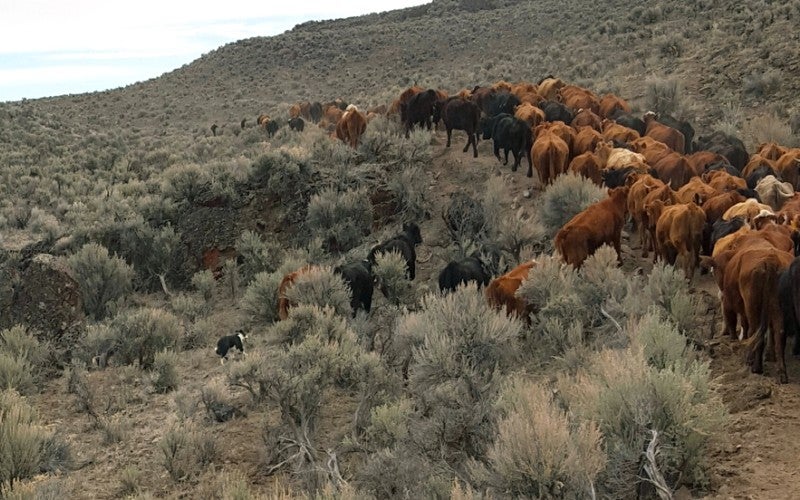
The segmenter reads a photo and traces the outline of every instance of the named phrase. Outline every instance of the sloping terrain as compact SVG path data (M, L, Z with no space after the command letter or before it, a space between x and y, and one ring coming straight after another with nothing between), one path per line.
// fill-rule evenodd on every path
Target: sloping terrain
M356 18L305 24L277 37L255 38L229 44L159 78L106 92L0 104L0 185L3 247L33 231L34 242L84 229L83 212L123 219L131 212L154 218L169 210L126 200L156 194L164 185L161 173L188 163L219 170L233 180L271 146L256 128L238 129L243 117L251 125L262 111L280 117L294 100L346 98L362 107L387 102L412 83L453 90L501 80L536 80L550 73L599 91L614 90L642 110L649 106L648 82L673 80L682 86L676 112L692 120L699 135L719 126L742 133L749 145L758 141L747 124L763 115L772 115L786 130L799 112L795 98L800 86L794 77L800 69L795 26L800 18L800 3L719 0L675 1L633 8L626 1L450 1ZM256 492L273 492L275 478L263 476L263 444L253 437L273 415L254 412L230 425L215 427L226 444L219 465L198 483L175 485L161 465L157 444L177 412L172 395L152 395L140 372L117 369L89 374L100 401L125 415L124 440L109 444L83 413L76 411L61 379L50 382L33 400L46 426L60 429L73 447L78 468L66 478L70 498L119 498L121 471L130 466L139 470L138 486L154 495L175 498L212 498L227 474L242 473ZM742 350L736 342L715 337L708 350L720 390L732 416L725 430L730 439L714 451L710 498L795 498L800 481L792 438L800 428L800 366L789 359L790 384L781 387L770 378L750 375L744 367ZM536 183L499 165L483 141L477 161L459 151L464 137L457 133L452 150L444 151L441 131L431 145L434 160L425 168L433 218L421 225L425 243L420 250L420 287L435 289L437 272L448 258L440 214L451 192L466 188L475 194L490 175L502 175L514 209L532 210L534 200L524 197L527 189L536 194ZM181 219L188 236L214 239L245 228L269 232L280 227L279 204L252 191L244 199L218 188L246 218L212 217L216 207L204 207ZM194 392L225 375L209 347L188 351L178 364L182 389ZM707 334L718 334L718 307L713 279L703 275L693 286L707 306ZM243 313L220 298L212 316L221 331L241 323ZM326 436L332 443L339 439L338 424L351 407L345 402L325 415ZM633 255L626 238L624 270L649 269L650 262ZM161 294L136 299L154 306L164 305ZM215 142L208 126L219 123L223 137ZM232 397L247 400L240 389Z

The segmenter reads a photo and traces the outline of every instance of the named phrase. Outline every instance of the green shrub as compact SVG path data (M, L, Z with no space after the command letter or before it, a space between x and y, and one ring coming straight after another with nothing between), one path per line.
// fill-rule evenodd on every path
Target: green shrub
M558 176L554 182L544 190L541 196L540 218L550 236L554 235L571 219L590 205L606 197L606 190L596 185L589 180L571 172L565 175Z
M84 366L89 366L93 365L93 359L107 354L114 346L115 342L115 332L111 329L107 323L87 325L86 333L79 339L77 348L73 350L73 355L74 359L79 361ZM99 368L104 368L107 366L99 366Z
M569 410L581 422L597 422L604 437L603 446L608 458L608 466L600 476L601 494L617 498L635 496L639 488L647 487L641 476L644 458L643 451L652 438L653 429L661 436L660 460L657 465L672 490L683 484L702 485L706 483L707 451L711 437L724 423L724 405L709 387L710 370L707 363L693 361L661 369L649 364L642 347L634 347L626 350L605 350L596 354L587 368L574 377L560 380L559 390ZM664 360L652 355L651 360L658 364ZM651 354L658 350L650 347Z
M98 320L102 319L115 309L117 303L131 292L134 270L121 259L115 256L111 257L105 247L92 243L87 243L80 250L68 258L68 264L72 270L80 287L83 300L84 309L87 314Z
M387 252L389 253L378 252L375 257L375 263L373 266L373 271L376 281L382 292L391 303L395 305L409 305L415 301L415 292L412 283L407 277L407 269L406 262L402 255L398 252Z
M22 394L26 395L33 394L49 368L49 350L46 345L40 344L36 337L22 326L16 326L12 328L0 331L0 390L13 389Z
M242 298L242 306L244 310L250 317L251 321L260 324L268 324L277 321L278 317L278 289L281 281L284 275L279 272L259 272L248 285Z
M182 427L174 427L168 430L158 445L163 457L163 465L174 481L183 481L195 477L207 466L219 458L219 451L215 439L189 426Z
M115 357L123 364L133 364L136 360L143 369L152 369L155 359L156 353L169 348L175 348L182 335L182 327L177 317L170 313L161 309L141 308L142 309L125 311L116 316L111 323L111 328L115 333L115 341L116 347Z
M211 271L206 269L206 270L199 271L194 274L191 279L192 286L195 288L206 303L210 303L213 298L214 290L216 286L216 281Z
M757 71L743 78L743 90L746 95L757 97L764 97L773 94L780 86L782 80L783 80L781 71L778 69L770 69L765 71Z
M211 177L206 169L196 164L172 165L161 174L162 183L161 189L164 196L171 198L180 203L186 203L190 205L194 205L207 200L211 199Z
M170 306L173 311L180 316L190 321L195 321L208 315L212 306L197 294L178 293L170 297Z
M473 462L473 474L479 478L478 482L495 486L499 490L520 498L590 498L595 490L596 477L605 467L606 458L601 446L602 436L596 423L591 421L577 422L553 400L552 391L535 383L518 379L509 384L501 398L501 408L505 414L498 424L498 436L488 452L488 468Z
M38 472L43 457L42 450L48 435L43 428L39 425L37 416L33 408L13 390L3 390L0 394L0 453L0 493L14 489L15 482L29 478Z
M242 233L239 238L236 245L238 252L242 259L242 264L240 270L242 278L242 282L246 285L250 283L257 273L264 272L273 272L278 268L284 251L278 241L271 237L264 242L257 233L247 230Z
M251 180L266 187L268 195L286 203L289 207L302 207L303 213L310 195L312 183L316 172L311 163L309 153L296 149L281 149L270 152L257 159L252 169Z
M292 286L288 287L285 292L286 298L293 304L304 304L315 305L321 308L329 306L338 314L345 317L349 317L353 314L350 302L351 292L340 276L334 273L330 267L322 266L313 268L297 277Z
M647 80L645 88L645 104L648 111L653 111L659 116L667 114L675 116L679 116L683 111L684 105L682 91L682 85L677 80L669 78L660 78L654 77Z
M409 434L409 426L411 421L413 410L413 402L409 399L400 399L400 400L375 407L371 410L369 426L366 431L366 438L369 443L379 448L389 448L405 440Z
M179 378L175 366L178 360L177 355L174 351L164 350L157 353L154 360L153 369L154 374L153 381L153 386L156 392L165 393L173 390L178 387Z
M309 233L322 238L326 249L332 252L345 252L361 244L364 237L370 233L373 218L372 206L365 190L350 190L343 192L339 192L333 189L325 189L318 194L312 196L308 206L306 218L306 226Z

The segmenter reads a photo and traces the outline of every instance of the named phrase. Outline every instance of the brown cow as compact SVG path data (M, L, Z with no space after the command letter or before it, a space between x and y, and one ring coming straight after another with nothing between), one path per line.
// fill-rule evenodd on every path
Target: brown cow
M364 133L366 129L367 123L366 117L358 110L356 105L349 105L336 126L336 136L356 150L360 138Z
M643 155L649 165L654 165L664 157L673 152L667 145L648 136L644 136L629 142L632 150Z
M734 176L722 170L712 170L702 174L701 177L709 186L721 192L731 191L739 189L747 189L747 184L744 178Z
M606 119L601 122L602 132L603 136L609 141L614 140L625 143L629 143L641 137L637 131L614 122L613 120Z
M585 260L604 244L612 245L616 251L619 263L622 264L620 239L622 228L624 224L627 204L628 185L608 190L608 197L591 205L575 216L558 231L555 238L555 247L565 262L579 268Z
M728 159L721 154L709 151L697 151L685 156L693 166L695 171L699 174L705 173L709 166L716 164L720 164L730 165Z
M656 240L655 251L661 259L675 266L677 258L681 258L685 276L691 281L699 260L699 255L702 244L702 236L706 216L702 209L694 203L668 206L663 210L656 224Z
M766 337L771 330L775 356L778 362L778 378L781 384L788 382L784 355L785 341L782 313L779 306L778 289L777 283L779 275L791 264L793 257L792 253L758 248L736 251L725 267L722 294L723 317L725 324L725 331L730 334L735 333L736 313L743 313L743 336L750 337L748 360L752 373L763 373L763 357ZM741 304L743 309L737 308Z
M514 116L526 122L532 129L545 121L545 115L542 110L532 104L525 102L516 107Z
M520 82L513 84L510 92L516 96L522 101L522 97L527 94L538 94L538 86L532 83L528 82Z
M560 79L552 77L548 77L540 81L537 88L537 93L547 100L556 100L558 91L567 84Z
M771 141L769 142L761 143L757 148L755 154L758 154L764 158L775 161L788 151L787 148L780 145L777 142Z
M600 98L599 107L599 115L604 118L610 118L618 109L629 114L631 113L631 107L625 100L613 94L608 93Z
M533 130L534 134L534 138L536 138L539 130L547 129L552 131L562 139L567 145L570 152L570 156L572 156L572 151L576 134L576 132L573 128L561 121L556 121L552 122L544 122L538 126Z
M685 154L685 139L683 134L678 130L658 122L656 118L656 113L650 111L644 114L643 119L646 125L646 131L645 135L664 143L674 151L681 154Z
M709 198L702 204L702 208L706 215L706 220L709 225L721 219L723 214L731 207L736 204L746 200L745 196L736 191L730 191L721 193Z
M566 85L557 92L557 99L574 112L578 113L578 110L585 109L591 110L595 114L599 114L599 99L593 92L587 89L573 85Z
M570 124L575 130L580 130L581 127L585 127L587 126L599 131L601 130L601 124L602 120L599 116L589 109L580 109L575 115Z
M693 201L701 205L709 199L721 193L720 192L704 182L700 177L692 177L688 182L677 190L676 195L677 201L680 203L688 203Z
M744 167L741 172L742 177L747 178L751 174L757 169L762 166L766 166L777 172L776 166L776 162L772 160L765 158L759 154L754 154L750 156L748 161Z
M569 163L568 170L587 179L591 180L594 184L601 186L603 182L602 176L603 166L601 159L594 152L585 152L573 158Z
M658 188L662 188L666 185L661 181L648 174L642 174L632 182L627 199L628 211L639 236L639 241L643 251L643 256L647 257L647 250L650 245L648 238L649 233L647 232L646 223L647 218L644 206L645 204L645 197L651 192Z
M656 239L656 225L665 207L673 205L678 202L674 191L667 185L665 184L654 189L645 195L643 202L642 223L647 234L648 245L642 245L642 257L647 257L650 249L655 249ZM653 261L655 262L658 254L654 252Z
M401 114L402 105L406 104L413 96L425 90L425 88L415 85L403 91L397 99L392 102L386 115L391 115L400 114L401 123L405 123L405 116Z
M296 118L300 116L301 112L301 107L299 103L295 103L290 106L288 113L290 118Z
M292 286L298 277L308 273L312 270L317 268L317 266L309 265L305 265L298 269L285 275L280 282L278 290L278 316L279 320L286 320L288 317L288 312L290 308L296 306L296 304L289 301L285 294L288 288Z
M505 309L506 314L510 316L520 317L530 324L530 315L531 309L524 300L516 296L516 292L522 283L527 277L531 268L536 265L536 261L532 260L521 264L505 274L496 278L489 283L485 289L485 294L488 304L493 308L497 310Z
M593 152L599 142L601 142L605 140L601 133L589 127L580 127L577 134L575 136L572 149L572 154L576 156L586 152Z
M684 155L676 152L673 152L660 160L652 166L657 172L659 178L668 184L674 189L679 189L688 183L696 174L693 168Z
M538 172L540 183L544 187L553 182L558 175L565 172L568 166L569 158L569 147L567 143L552 130L547 128L543 125L538 126L536 130L537 135L530 152L530 157Z
M775 169L776 171L784 181L791 183L795 191L800 190L800 148L792 148L776 160L775 165Z

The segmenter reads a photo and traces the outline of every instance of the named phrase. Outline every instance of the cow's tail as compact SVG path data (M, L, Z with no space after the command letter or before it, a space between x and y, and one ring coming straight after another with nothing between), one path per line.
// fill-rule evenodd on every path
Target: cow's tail
M761 367L764 360L756 359L756 356L763 355L763 346L766 342L770 320L771 301L775 299L775 294L773 293L777 287L776 279L778 272L770 262L763 261L759 264L752 276L752 283L758 283L760 287L760 296L755 298L760 309L760 315L758 328L754 335L745 341L749 349L749 360L753 363L753 367Z

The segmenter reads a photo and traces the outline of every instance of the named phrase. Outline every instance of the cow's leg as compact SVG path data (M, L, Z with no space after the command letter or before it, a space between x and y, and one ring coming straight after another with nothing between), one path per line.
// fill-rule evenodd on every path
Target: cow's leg
M516 171L517 170L520 163L519 153L515 148L512 152L514 162L512 166L512 171ZM506 151L506 158L508 154L508 151Z
M621 266L623 262L622 263L621 244L621 230L614 234L613 245L617 255L618 264Z
M775 356L777 358L779 374L778 375L779 382L783 384L788 382L788 378L785 360L786 337L780 310L773 305L771 326Z
M475 133L473 133L469 134L469 139L472 143L473 149L473 157L476 158L478 157L477 148L478 135L476 131Z
M507 165L508 163L509 152L509 148L504 148L504 158L503 165ZM513 170L515 170L514 168Z
M451 144L452 129L449 127L446 128L446 129L447 138L446 147L450 148Z
M722 304L723 326L723 335L727 335L731 338L736 338L736 333L735 333L737 321L737 314L727 299L723 295Z
M528 165L529 167L526 176L530 178L533 176L533 169L532 160L530 152L530 149L525 149L524 154L528 161Z
M502 161L501 157L500 156L500 149L499 144L495 141L493 146L494 154L498 160L498 161Z

